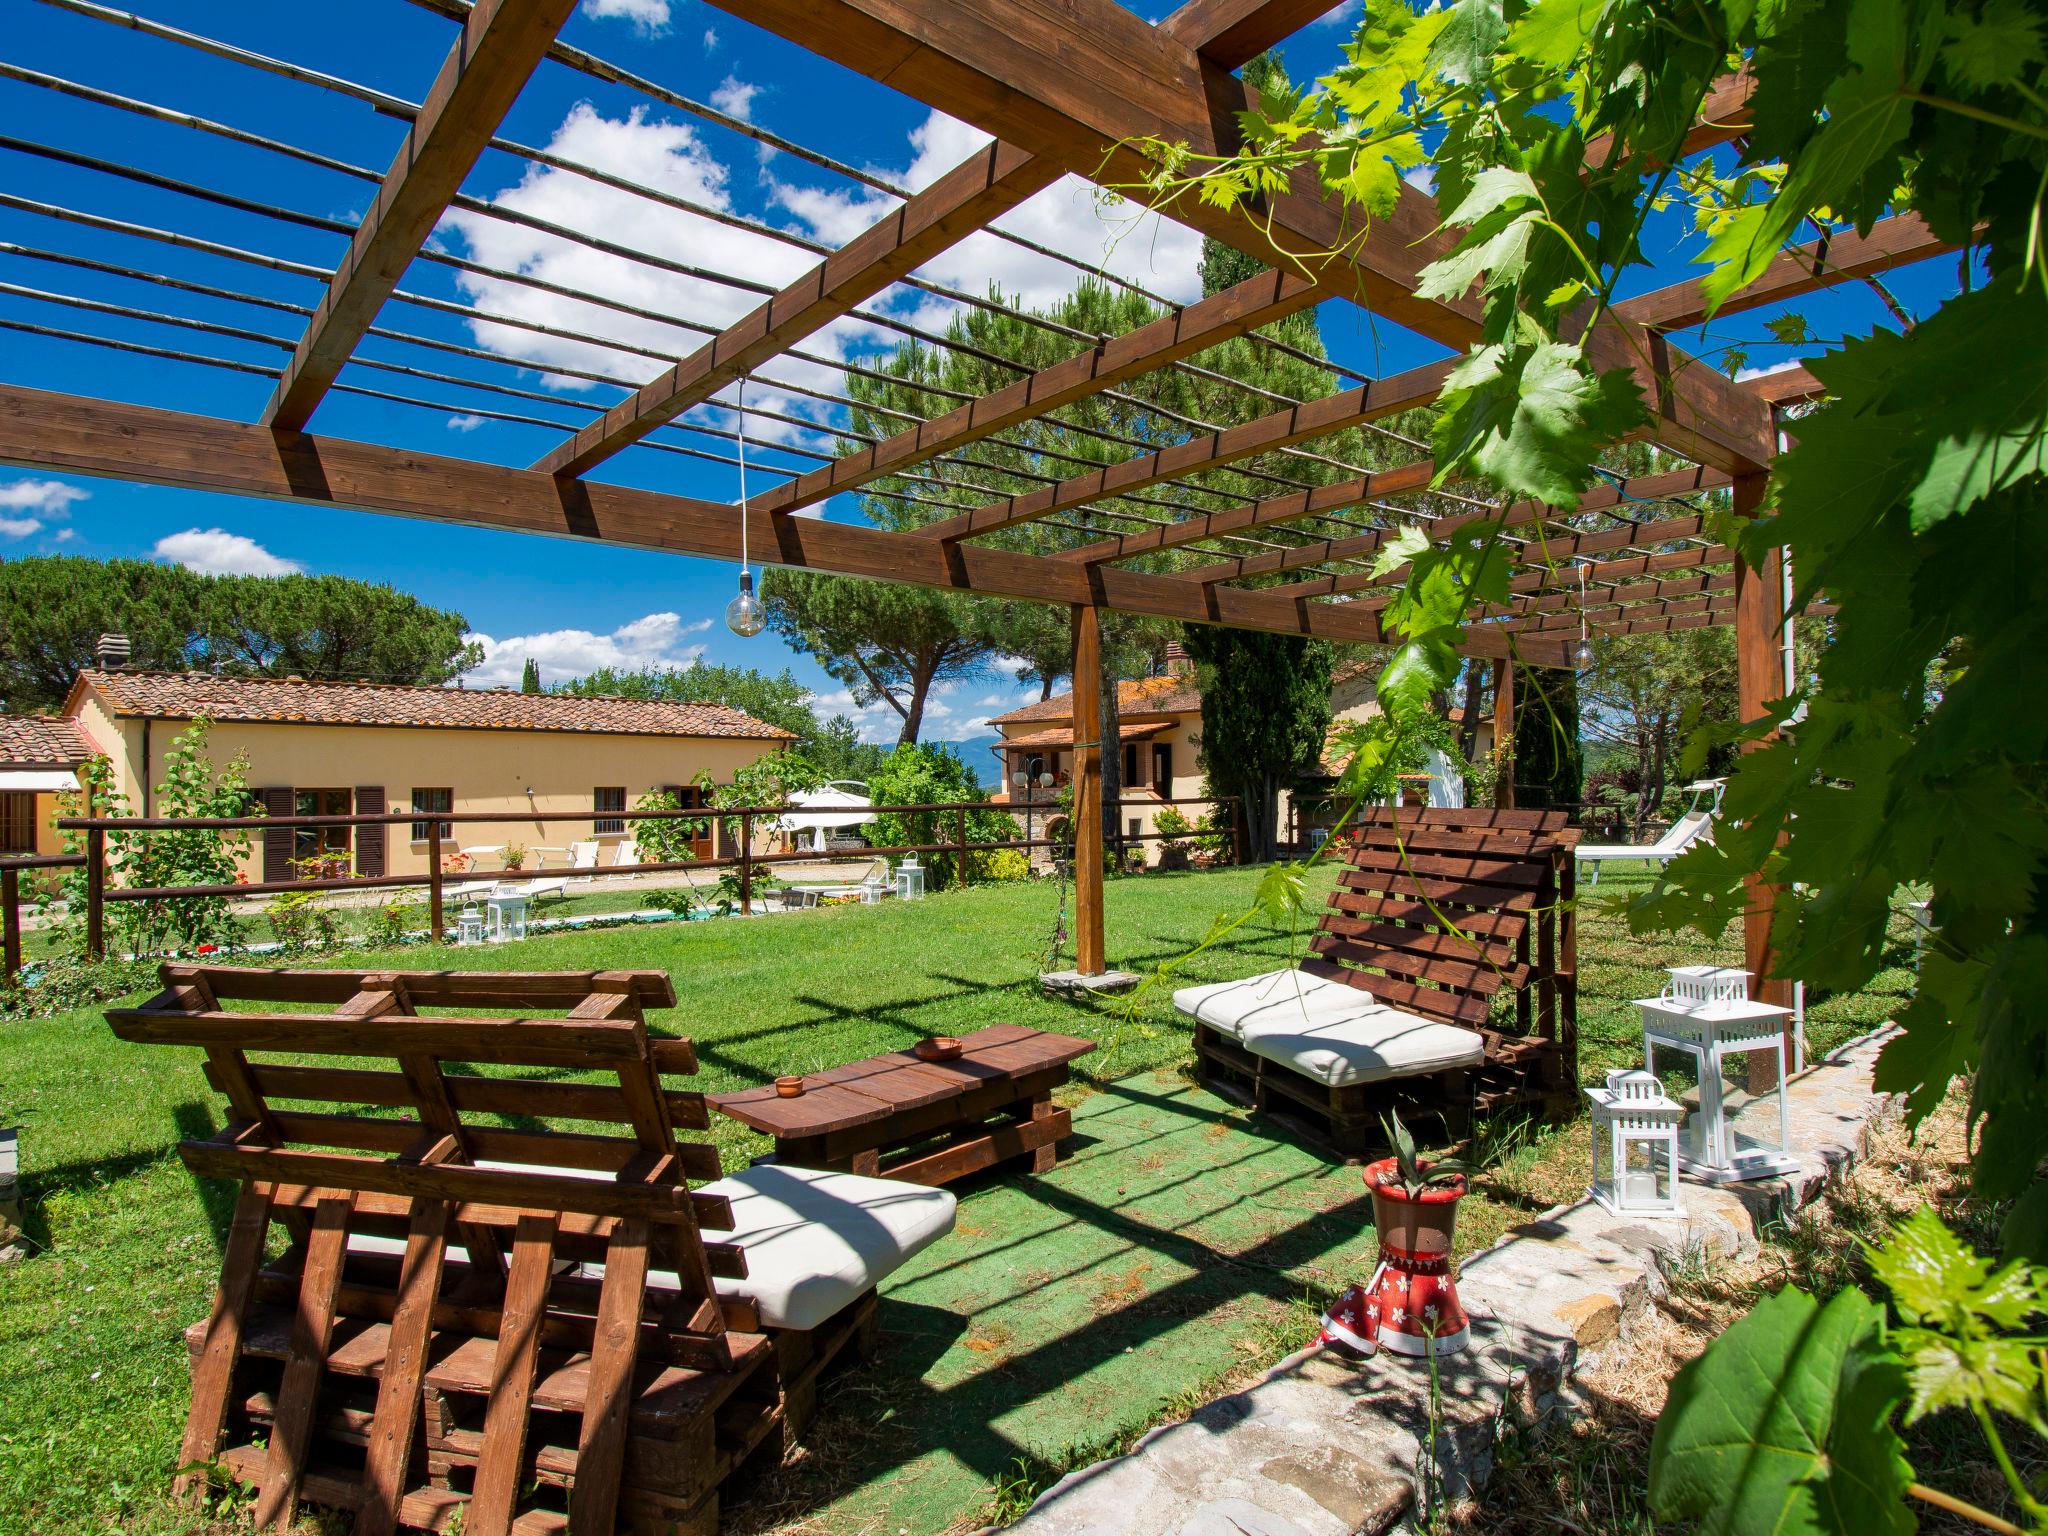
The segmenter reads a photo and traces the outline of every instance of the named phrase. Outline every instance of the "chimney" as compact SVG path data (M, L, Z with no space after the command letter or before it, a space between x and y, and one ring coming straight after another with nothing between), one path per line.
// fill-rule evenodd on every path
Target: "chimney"
M1191 676L1195 671L1190 654L1181 642L1171 641L1164 646L1164 669L1165 675L1177 677Z
M105 671L124 670L130 665L131 655L130 641L123 632L101 633L96 642L95 654L98 667Z

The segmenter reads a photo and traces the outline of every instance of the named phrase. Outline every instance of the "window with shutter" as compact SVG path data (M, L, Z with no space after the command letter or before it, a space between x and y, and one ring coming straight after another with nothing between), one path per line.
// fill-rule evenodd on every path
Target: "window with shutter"
M364 825L356 828L355 873L364 877L376 877L386 874L386 843L388 828L382 825ZM382 814L388 809L384 786L358 786L355 791L355 811L360 815Z
M623 812L626 808L624 787L598 787L594 789L593 810L598 813L613 812ZM601 816L594 824L593 832L597 834L615 834L625 831L624 820Z
M263 835L263 881L278 882L290 880L293 876L292 863L294 847L293 829L285 826L265 828ZM266 815L272 818L290 817L295 811L295 790L290 787L265 787L258 792Z

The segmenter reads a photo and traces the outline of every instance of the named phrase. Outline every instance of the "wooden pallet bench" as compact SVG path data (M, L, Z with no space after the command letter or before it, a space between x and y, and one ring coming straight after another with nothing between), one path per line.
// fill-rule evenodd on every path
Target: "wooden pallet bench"
M1380 807L1362 812L1325 914L1301 966L1239 981L1184 988L1174 994L1176 1007L1193 1018L1198 1067L1211 1082L1262 1109L1291 1113L1344 1155L1360 1155L1384 1142L1383 1115L1439 1121L1452 1138L1467 1134L1474 1117L1519 1107L1546 1113L1569 1112L1576 1095L1576 935L1572 849L1579 836L1562 811L1440 810Z
M353 1511L356 1533L429 1530L714 1536L722 1483L758 1448L781 1445L808 1418L825 1365L874 1338L874 1277L952 1225L951 1196L898 1184L802 1188L806 1217L790 1217L787 1182L721 1176L715 1148L677 1133L708 1126L704 1098L665 1081L697 1070L689 1041L649 1039L643 1013L676 1003L665 974L636 972L483 975L284 971L166 964L160 995L107 1017L124 1040L198 1047L231 1115L220 1134L180 1145L193 1172L240 1182L213 1311L188 1331L194 1385L181 1462L220 1470L256 1489L255 1524L288 1526L302 1500ZM845 1212L866 1233L865 1187L925 1204L895 1220L894 1247L862 1250L866 1283L831 1230L801 1231L813 1213ZM775 1310L793 1292L810 1298L800 1327ZM763 1275L811 1255L827 1273ZM273 1225L290 1237L282 1255L264 1260ZM602 1080L565 1081L567 1068Z

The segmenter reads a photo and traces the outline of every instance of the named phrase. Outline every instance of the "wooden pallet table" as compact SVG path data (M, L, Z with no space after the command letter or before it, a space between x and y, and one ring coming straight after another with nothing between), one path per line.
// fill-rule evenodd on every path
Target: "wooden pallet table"
M1051 1093L1068 1080L1071 1062L1095 1049L1092 1041L1013 1025L994 1025L963 1037L958 1059L928 1063L909 1051L889 1053L805 1076L802 1095L782 1098L773 1085L708 1097L719 1111L773 1137L778 1162L937 1186L1028 1153L1033 1173L1052 1168L1059 1142L1071 1134L1071 1113L1052 1104Z

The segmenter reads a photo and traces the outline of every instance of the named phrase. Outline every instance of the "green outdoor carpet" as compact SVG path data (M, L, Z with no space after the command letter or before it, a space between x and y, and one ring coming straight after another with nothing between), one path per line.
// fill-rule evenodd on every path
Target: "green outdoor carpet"
M910 1262L882 1290L878 1357L828 1379L805 1463L727 1488L727 1529L933 1534L988 1511L991 1484L1091 1461L1168 1410L1184 1411L1212 1394L1222 1376L1304 1339L1325 1297L1369 1267L1374 1239L1359 1174L1285 1139L1165 1069L1118 1080L1074 1105L1075 1132L1057 1169L1041 1176L999 1170L962 1186L957 1230Z

